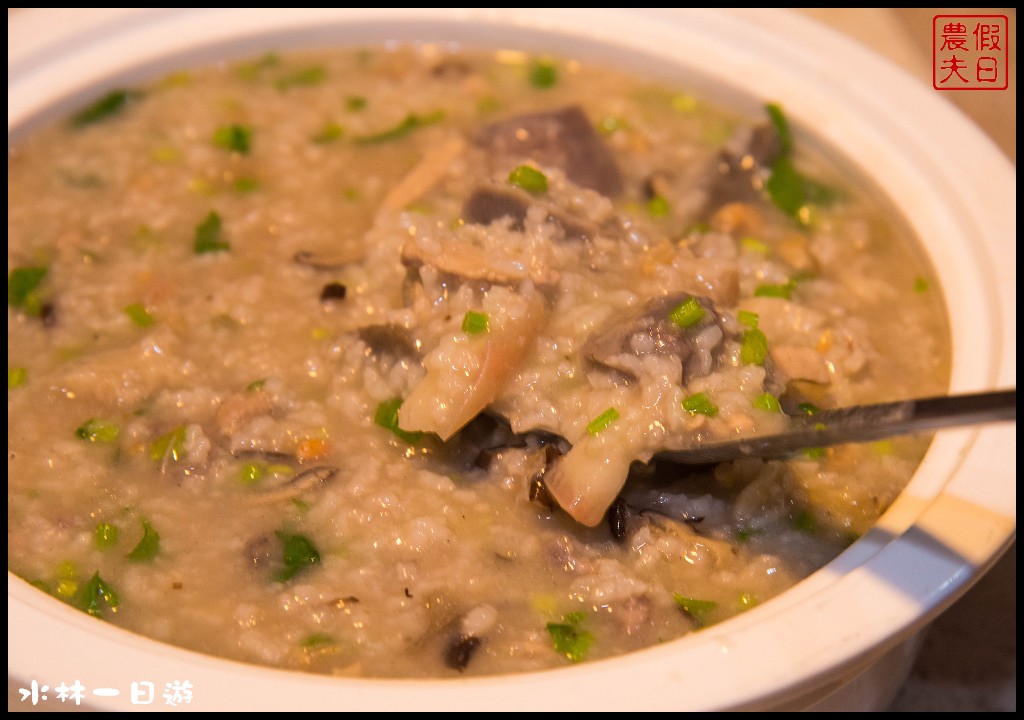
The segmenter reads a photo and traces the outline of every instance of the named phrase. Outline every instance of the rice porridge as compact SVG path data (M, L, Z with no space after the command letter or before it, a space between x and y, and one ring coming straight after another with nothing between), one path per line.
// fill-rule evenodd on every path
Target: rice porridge
M242 661L344 676L454 677L540 670L612 656L676 638L766 602L830 561L875 522L911 476L930 439L918 437L798 452L789 458L686 467L657 459L657 451L783 429L789 416L832 407L942 393L949 376L948 330L939 287L913 241L841 163L803 148L778 103L744 118L687 93L570 60L512 52L486 54L422 46L265 56L172 74L144 86L107 91L69 118L8 149L9 569L45 592L103 620L168 643Z

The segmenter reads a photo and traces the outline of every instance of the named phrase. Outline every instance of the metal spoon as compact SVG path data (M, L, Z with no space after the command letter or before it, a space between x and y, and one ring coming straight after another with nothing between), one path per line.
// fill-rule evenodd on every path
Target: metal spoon
M1016 388L1009 390L923 398L821 411L811 415L790 416L791 428L783 433L704 443L691 448L658 452L656 458L682 464L699 464L723 462L748 457L778 457L800 449L870 441L946 428L1002 421L1016 421Z

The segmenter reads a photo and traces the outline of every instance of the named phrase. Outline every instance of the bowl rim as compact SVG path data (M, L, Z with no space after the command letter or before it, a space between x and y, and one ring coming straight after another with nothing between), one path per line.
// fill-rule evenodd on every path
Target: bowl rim
M828 144L856 146L849 158L893 199L920 237L932 239L932 260L945 291L955 343L951 392L1015 386L1015 169L979 129L923 83L847 39L796 13L778 10L596 9L259 9L131 9L25 10L9 13L8 88L9 146L21 127L104 88L145 73L187 50L204 53L229 40L234 52L257 46L267 34L291 38L323 38L353 22L399 37L420 22L455 39L519 40L541 50L555 32L566 54L590 54L598 43L694 70L707 82L781 98L797 127L811 128ZM925 625L987 570L1015 538L1015 425L941 432L909 485L875 527L832 563L771 601L729 621L669 643L619 657L541 673L453 680L349 680L274 670L206 656L159 643L96 621L48 597L8 572L9 683L77 676L89 687L110 685L115 672L94 662L98 647L116 649L131 669L170 679L198 678L194 709L321 709L325 707L412 709L721 709L778 706L843 683ZM96 708L133 708L123 697L94 700ZM828 618L848 617L850 627L837 635ZM206 695L212 687L233 688L223 698ZM802 638L801 643L778 643L781 636ZM620 691L628 676L629 698ZM672 662L684 655L688 668Z

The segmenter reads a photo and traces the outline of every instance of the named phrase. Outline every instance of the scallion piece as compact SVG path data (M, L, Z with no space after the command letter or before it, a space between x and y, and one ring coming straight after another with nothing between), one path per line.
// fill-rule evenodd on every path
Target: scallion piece
M207 216L196 228L195 235L194 250L196 254L201 254L229 250L231 245L221 238L222 228L222 222L218 213L211 211Z
M42 313L42 302L37 291L48 272L48 268L44 266L17 267L10 271L8 277L8 296L9 306L23 311L30 316L39 317Z
M25 384L27 380L27 369L23 367L8 368L8 388L13 389Z
M266 471L265 467L259 463L247 463L240 469L239 476L239 480L242 485L253 485L259 483L262 479Z
M358 137L354 139L356 145L367 145L390 141L402 138L415 130L440 121L444 118L444 111L439 110L426 115L409 114L405 118L392 128L373 134Z
M552 62L548 60L539 60L533 64L530 70L529 79L531 85L536 88L541 89L551 88L558 83L558 70L556 65Z
M703 627L707 625L712 614L718 607L718 603L715 601L693 598L685 596L679 593L673 593L673 598L677 606L699 626Z
M157 320L148 312L143 304L139 303L134 303L124 307L124 312L135 325L145 328L153 326Z
M346 98L345 103L347 110L354 112L362 111L367 107L368 103L367 98L360 96L350 96Z
M688 397L682 401L682 405L683 409L692 414L701 414L710 417L717 415L719 408L713 404L705 392L699 392Z
M378 405L374 418L375 423L380 426L390 430L398 437L409 444L413 444L419 441L423 437L423 433L419 431L407 431L400 428L398 422L398 415L402 402L402 398L393 398Z
M921 277L915 278L913 288L915 293L924 293L928 291L929 287L929 283L925 278Z
M587 432L591 435L596 435L610 426L616 420L620 417L619 413L614 407L610 407L592 420L587 426Z
M790 300L795 283L788 282L784 284L763 284L758 286L754 292L754 297L776 297Z
M740 239L740 244L742 248L761 255L766 256L771 253L771 248L763 241L753 237L748 236Z
M279 582L287 582L300 572L321 562L321 556L315 545L306 536L277 531L276 535L283 545L283 568L276 574L275 579Z
M119 536L119 530L117 526L111 523L101 522L96 525L94 532L94 542L97 548L101 550L109 550L117 544Z
M82 128L112 118L123 111L131 99L135 98L138 94L121 89L111 91L71 117L71 125L76 128Z
M743 332L740 352L742 363L752 365L763 365L767 357L768 351L768 344L767 339L764 333L758 329L753 328Z
M656 195L649 200L647 204L647 211L650 216L654 218L662 218L668 216L671 208L667 199L661 196Z
M250 152L252 143L252 129L246 126L234 124L233 125L223 126L216 129L213 136L213 143L217 146L221 148L242 154L247 154Z
M461 327L462 331L470 335L477 335L486 334L489 330L489 317L487 313L469 310L465 313Z
M118 595L114 589L102 579L97 571L82 587L76 598L78 607L90 615L96 617L101 617L106 609L116 612L120 603Z
M511 171L508 177L508 182L513 185L533 194L539 194L547 192L548 188L548 181L546 176L540 171L528 165L520 165Z
M669 319L677 326L682 329L690 328L700 322L706 316L706 311L696 298L691 296L669 313Z
M754 399L753 406L761 410L768 412L778 413L782 411L781 405L776 397L770 393L765 392Z
M565 622L561 623L547 623L546 628L553 641L554 649L572 662L576 663L584 659L594 640L593 634L580 627L585 617L583 612L569 614L564 618Z
M107 444L111 444L116 443L119 437L119 427L111 421L96 418L92 418L76 429L75 433L82 440Z
M278 90L283 92L295 87L299 87L316 85L325 81L328 76L326 68L322 66L310 66L312 67L303 68L277 78L275 84Z
M312 141L317 144L327 144L336 141L344 136L344 128L339 124L335 122L327 122L319 132L312 137Z
M253 192L260 189L261 185L257 179L249 177L241 177L234 180L233 187L236 192L243 193Z
M759 317L757 313L749 311L740 310L737 314L737 319L739 323L749 328L754 329L758 329Z
M163 462L167 460L176 462L182 459L186 456L185 444L186 434L186 430L185 426L179 426L156 440L152 444L150 450L150 456L154 461Z
M154 559L160 553L160 538L159 534L148 521L144 519L140 521L144 533L135 548L126 556L129 561L136 562L148 562Z

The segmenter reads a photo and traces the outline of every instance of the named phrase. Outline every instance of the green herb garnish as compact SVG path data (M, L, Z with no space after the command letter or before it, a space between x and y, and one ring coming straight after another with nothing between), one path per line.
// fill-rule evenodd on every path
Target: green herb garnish
M408 115L394 127L377 133L358 137L354 139L356 145L367 145L390 141L402 138L415 130L441 121L445 115L444 111L439 110L423 116L412 113Z
M221 238L222 222L218 213L211 211L207 216L196 228L195 235L194 250L196 254L202 254L230 250L230 244Z
M714 601L693 598L684 596L678 593L674 593L673 598L679 608L683 611L696 622L698 626L703 627L707 625L709 621L709 616L718 608L718 603Z
M706 311L696 298L691 296L669 313L669 319L677 326L682 329L690 328L700 322L706 316Z
M27 380L27 369L23 367L8 368L8 388L13 389L25 384Z
M749 311L740 310L737 314L737 319L739 323L749 328L754 329L758 329L759 317L757 313Z
M761 410L768 412L778 413L782 412L782 409L778 399L770 393L765 392L754 399L753 406Z
M754 297L775 297L782 298L787 300L791 298L792 292L795 287L795 282L790 281L784 284L763 284L758 286L754 292Z
M246 126L234 124L228 126L224 126L216 129L213 136L213 143L217 146L221 148L242 154L247 154L251 151L252 137L252 129Z
M563 623L547 623L546 628L553 641L554 649L574 663L582 661L585 657L594 640L594 635L580 627L585 618L585 614L581 612L575 612L565 616Z
M548 188L548 181L546 175L540 171L528 165L520 165L511 171L508 177L508 182L513 185L533 194L539 194L547 192Z
M366 98L361 96L348 96L345 101L346 109L352 112L356 112L364 110L367 106L368 102Z
M654 196L647 202L647 211L650 216L654 218L663 218L668 216L671 208L667 199L661 196Z
M8 273L8 294L9 306L23 311L27 314L36 317L40 316L42 312L42 302L37 291L48 272L48 268L44 266L17 267Z
M249 177L241 177L234 180L233 187L236 192L243 193L253 192L261 188L261 184L257 179Z
M119 427L111 421L96 418L92 418L76 429L75 433L79 438L87 441L108 444L116 443L119 437Z
M466 312L461 327L462 331L471 335L477 335L486 334L489 330L489 317L487 313L470 310Z
M717 415L719 408L711 402L711 401L705 392L699 392L688 397L682 401L682 405L683 409L692 414L701 414L710 417Z
M327 122L319 132L311 138L313 143L320 144L327 144L336 141L344 136L344 130L342 126L335 122Z
M267 469L260 463L247 463L240 468L239 477L240 484L247 485L253 485L259 483L262 479Z
M921 277L915 278L913 288L915 293L924 293L928 291L929 287L929 283L925 278Z
M399 410L402 404L402 398L394 398L379 404L375 413L374 420L377 425L389 429L398 437L409 444L413 444L419 441L424 434L420 431L406 431L401 429L398 424L398 418Z
M101 522L96 525L94 532L94 542L97 548L101 550L107 550L112 548L117 544L119 537L119 530L117 526L111 523Z
M168 460L177 462L186 456L185 444L186 434L186 430L185 426L179 426L153 442L150 449L150 458L158 462L162 462Z
M303 535L291 534L277 530L276 534L283 546L283 559L284 567L276 574L275 579L279 582L286 582L303 570L321 562L320 553L312 542Z
M136 546L126 557L133 562L148 562L154 559L160 551L160 538L159 534L151 525L147 520L143 519L141 523L143 531L143 535Z
M530 70L529 79L531 85L536 88L541 89L551 88L558 83L558 70L556 65L552 62L548 60L541 60L534 63Z
M780 143L780 152L773 165L771 174L765 184L765 188L774 204L781 210L804 225L808 224L808 217L805 210L808 203L819 204L827 204L838 198L839 194L833 189L806 177L796 170L791 158L794 147L793 137L787 119L779 105L772 103L765 106Z
M134 303L125 307L124 311L131 321L136 325L143 328L153 326L157 320L148 312L143 304L139 303Z
M325 67L321 66L311 66L313 67L304 68L282 76L277 79L275 84L278 90L285 91L295 87L299 87L316 85L324 82L327 78L327 71Z
M82 587L76 598L76 603L78 607L93 617L101 617L106 609L116 612L119 605L119 598L115 590L101 578L97 571Z
M610 407L592 420L587 426L587 432L591 435L596 435L611 425L616 420L620 417L619 413L614 407Z
M768 343L765 334L757 328L752 328L743 332L741 347L740 351L741 359L744 364L763 365L767 357L768 351Z
M139 96L140 94L121 89L111 91L80 111L71 118L72 127L80 128L110 119L122 112L131 100Z

